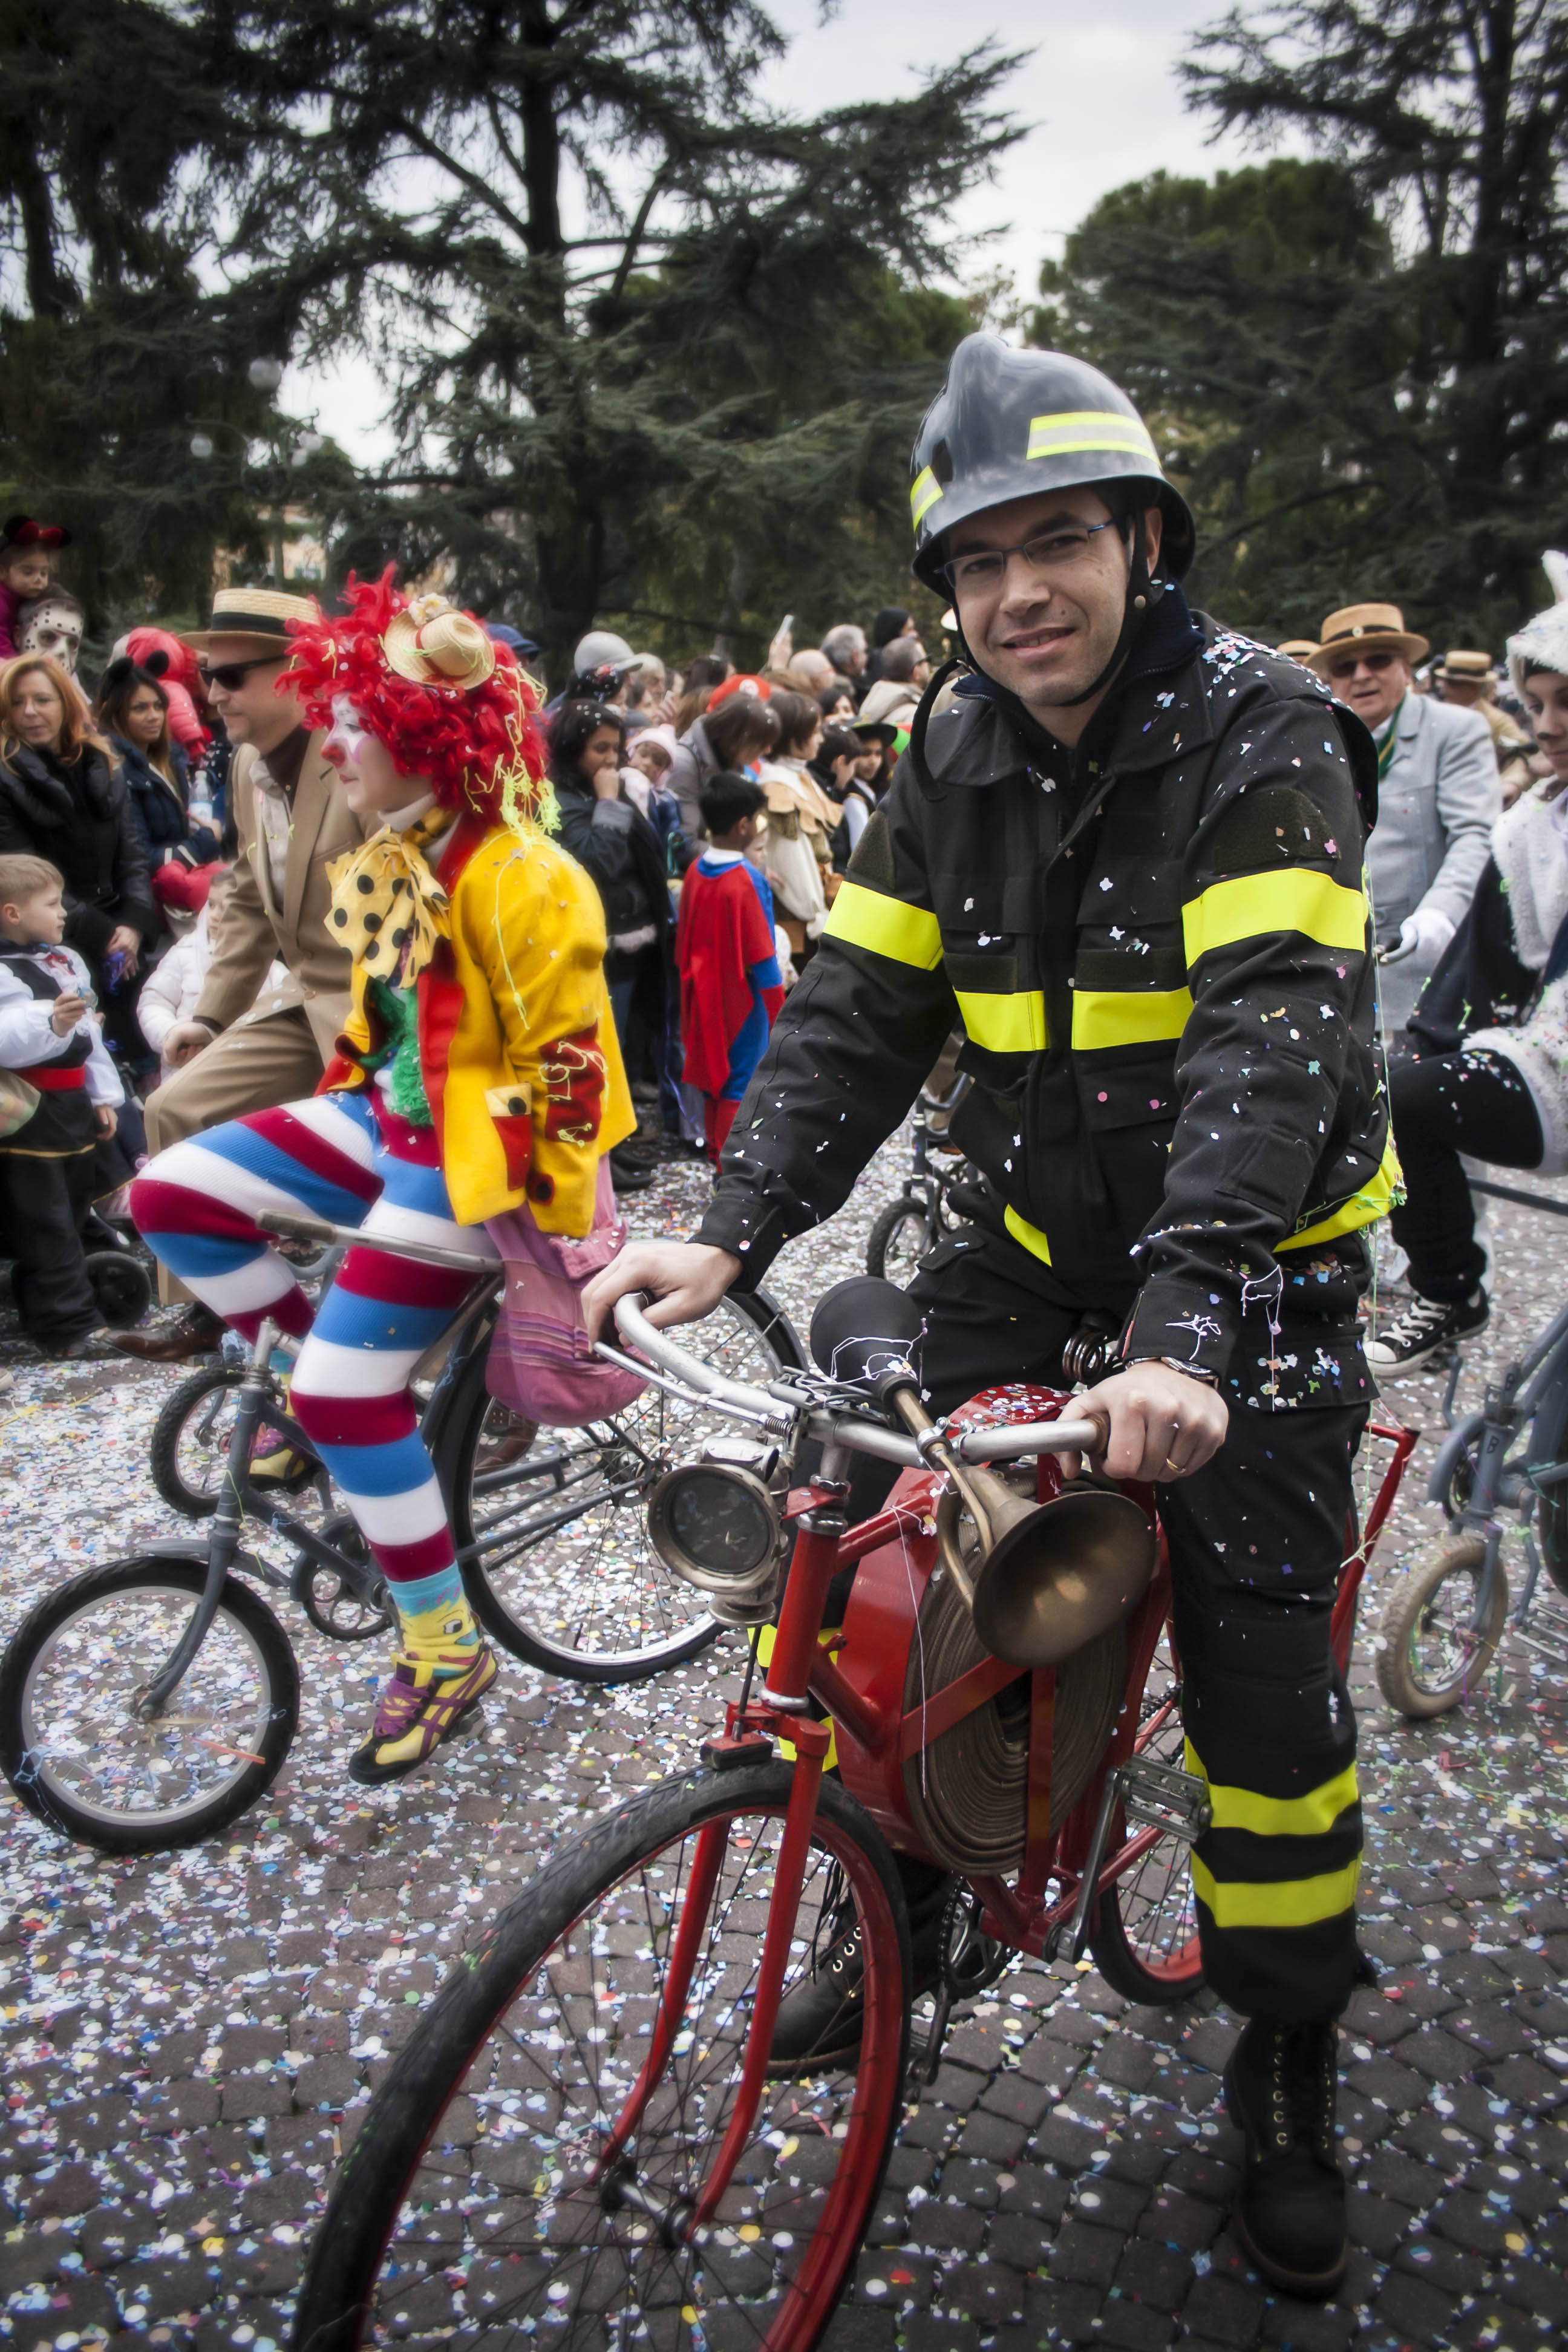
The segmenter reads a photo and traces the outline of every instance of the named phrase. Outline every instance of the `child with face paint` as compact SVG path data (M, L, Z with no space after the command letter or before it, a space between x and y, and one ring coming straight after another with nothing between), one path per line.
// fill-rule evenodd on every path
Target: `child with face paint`
M494 1257L485 1223L525 1203L545 1233L584 1236L594 1224L600 1158L636 1127L603 980L605 926L595 885L549 837L555 820L531 688L508 650L438 596L409 602L393 588L391 570L375 584L350 580L348 615L299 625L289 684L325 740L351 808L382 825L334 868L332 925L353 956L352 1012L317 1096L181 1140L152 1162L132 1189L135 1222L170 1271L247 1339L268 1317L302 1343L292 1370L291 1408L327 1463L393 1591L401 1642L369 1736L350 1760L350 1776L365 1786L397 1779L426 1759L494 1680L498 1668L472 1618L409 1387L413 1369L469 1296L468 1279L374 1250L351 1251L316 1312L255 1221L263 1210L295 1211Z
M56 550L70 542L70 534L60 526L41 524L32 518L16 513L0 524L0 660L9 659L21 651L21 609L46 595L51 585L52 560Z

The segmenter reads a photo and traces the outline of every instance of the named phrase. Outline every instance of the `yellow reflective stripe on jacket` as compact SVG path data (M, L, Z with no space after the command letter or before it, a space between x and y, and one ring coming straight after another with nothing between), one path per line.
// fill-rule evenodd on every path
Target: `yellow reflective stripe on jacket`
M1148 458L1156 476L1162 470L1151 435L1139 419L1110 411L1063 412L1032 419L1026 453L1027 459L1091 450L1127 451Z
M1348 888L1314 871L1299 868L1238 877L1215 884L1183 908L1184 946L1189 969L1206 953L1250 938L1295 931L1327 948L1365 950L1367 908L1363 892Z
M1194 1892L1208 1907L1220 1928L1289 1928L1309 1926L1342 1914L1354 1905L1361 1866L1358 1859L1335 1871L1302 1879L1279 1882L1237 1881L1218 1882L1194 1853L1190 1864Z
M777 1626L763 1626L758 1629L755 1654L757 1662L765 1671L771 1664L777 1638ZM824 1626L819 1631L817 1638L819 1645L828 1648L838 1640L843 1628ZM829 1769L837 1764L836 1727L830 1728L828 1748L823 1769ZM796 1751L793 1743L780 1739L780 1752L788 1762L795 1760Z
M924 516L944 495L931 467L927 466L911 484L910 495L911 522L917 527Z
M1384 1216L1392 1204L1394 1192L1402 1184L1402 1172L1391 1129L1380 1167L1369 1183L1354 1193L1337 1209L1278 1244L1276 1251L1292 1250L1317 1244L1362 1227Z
M983 992L955 991L957 1004L970 1040L984 1048L1001 1054L1044 1050L1048 1041L1043 992Z
M1022 1246L1047 1265L1051 1264L1051 1255L1046 1234L1024 1218L1010 1205L1005 1208L1004 1220L1006 1230Z
M827 917L823 934L921 970L933 971L942 959L940 929L935 914L846 879Z
M1355 1763L1300 1798L1274 1800L1237 1787L1213 1783L1190 1740L1184 1743L1186 1769L1205 1780L1215 1829L1245 1830L1263 1836L1319 1835L1330 1831L1343 1811L1358 1801L1359 1791Z
M1074 991L1070 1043L1076 1051L1179 1039L1194 1006L1188 989L1152 992L1089 990L1080 988Z

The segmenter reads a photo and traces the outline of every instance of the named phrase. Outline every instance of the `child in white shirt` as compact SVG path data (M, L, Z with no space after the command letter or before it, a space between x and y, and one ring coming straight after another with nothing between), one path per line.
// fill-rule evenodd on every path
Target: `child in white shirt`
M0 1247L15 1260L13 1287L23 1328L46 1355L64 1360L98 1355L102 1319L86 1270L80 1228L96 1196L112 1188L100 1166L99 1150L113 1138L124 1091L97 1021L88 969L79 955L64 945L63 877L52 864L31 855L0 856Z

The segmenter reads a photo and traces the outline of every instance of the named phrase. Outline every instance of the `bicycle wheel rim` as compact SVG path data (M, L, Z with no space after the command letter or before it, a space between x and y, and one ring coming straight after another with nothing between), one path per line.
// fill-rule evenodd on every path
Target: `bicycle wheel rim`
M540 1433L528 1450L491 1476L486 1449L514 1418L498 1404L483 1405L462 1464L454 1511L460 1559L479 1615L498 1641L535 1663L576 1679L638 1680L696 1655L721 1630L700 1592L673 1578L647 1538L646 1499L666 1467L692 1457L719 1417L650 1388L626 1412L585 1429ZM778 1342L746 1307L726 1300L705 1327L704 1359L735 1377L767 1383L784 1363Z
M254 1629L223 1606L164 1716L144 1726L132 1716L131 1701L169 1659L192 1612L200 1583L147 1570L137 1582L83 1597L80 1607L62 1613L29 1664L20 1694L21 1763L47 1806L105 1831L168 1833L224 1804L261 1763L275 1702L270 1668Z
M1131 1998L1155 2001L1185 1998L1202 1980L1202 1957L1188 1848L1184 1841L1168 1833L1149 1848L1101 1896L1092 1949L1106 1980ZM1145 1680L1135 1755L1180 1767L1185 1755L1177 1685L1166 1633L1162 1633ZM1128 1825L1119 1808L1114 1821L1112 1854L1129 1841Z
M770 1767L764 1789L668 1781L573 1845L494 1926L431 2013L427 2035L448 2028L453 2049L441 2071L413 2043L379 2093L323 2221L306 2275L295 2342L324 2351L363 2342L547 2343L562 2351L700 2352L723 2313L722 2340L769 2352L805 2352L819 2340L858 2249L897 2120L907 2043L904 1944L889 1885L837 1791L819 1820L795 1944L809 1940L815 1882L837 1865L865 1923L870 1954L865 2048L853 2072L769 2083L730 2190L700 2249L661 2246L657 2219L635 2200L616 2204L591 2178L605 2120L620 2111L650 2040L629 2027L652 2023L661 1935L668 1953L689 1853L704 1825L727 1821L726 1857L706 1946L720 1965L700 1969L669 2069L632 2142L634 2187L668 2214L698 2188L660 2156L705 2097L698 2135L705 2157L719 2145L741 2043L724 2024L750 2015L742 1979L752 1983L762 1938L736 1910L762 1903L787 1797L788 1771ZM531 1929L598 1845L606 1851L591 1899L562 1905L572 1915ZM563 2119L579 2084L595 2116L596 2140L574 2138ZM636 1916L617 1939L605 1915L637 1875ZM378 2112L409 2116L407 2137L396 2153L377 2132ZM643 1955L608 1948L647 1934ZM510 2081L491 2060L504 2052Z

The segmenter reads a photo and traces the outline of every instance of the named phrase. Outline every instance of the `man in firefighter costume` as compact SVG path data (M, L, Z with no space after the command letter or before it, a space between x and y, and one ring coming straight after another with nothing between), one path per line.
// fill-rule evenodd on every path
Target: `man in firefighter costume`
M916 574L955 609L967 678L936 715L934 679L883 805L865 829L813 965L789 1001L733 1127L712 1204L693 1244L632 1245L589 1294L594 1311L632 1287L658 1293L655 1321L692 1320L731 1286L754 1283L784 1241L837 1210L960 1021L973 1083L952 1134L984 1175L984 1202L971 1229L937 1245L911 1288L924 1312L929 1403L941 1412L994 1381L1061 1381L1063 1345L1089 1324L1112 1332L1116 1368L1084 1401L1110 1413L1109 1475L1154 1482L1172 1556L1188 1768L1206 1780L1214 1821L1194 1850L1194 1880L1207 1980L1246 2021L1226 2082L1247 2148L1236 2221L1261 2272L1287 2292L1328 2294L1346 2265L1346 2200L1334 2147L1339 2017L1361 1972L1354 1909L1362 1838L1352 1704L1330 1648L1330 1615L1352 1496L1352 1461L1373 1393L1356 1328L1372 1227L1394 1181L1377 1062L1363 842L1374 814L1375 757L1366 730L1306 672L1190 609L1178 584L1193 556L1194 524L1131 400L1087 364L975 334L960 346L912 453ZM854 1954L805 1987L825 2051L853 2031Z

